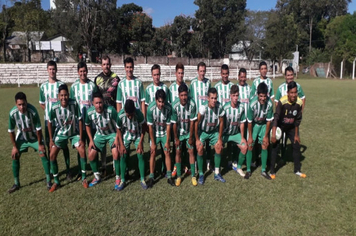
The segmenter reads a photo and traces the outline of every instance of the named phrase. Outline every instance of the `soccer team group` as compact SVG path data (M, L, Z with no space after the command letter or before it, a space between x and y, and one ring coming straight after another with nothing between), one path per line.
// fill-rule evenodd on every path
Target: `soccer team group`
M301 172L299 127L305 103L305 97L301 86L294 81L294 72L292 67L287 67L285 71L286 82L279 86L275 97L272 80L267 75L267 63L261 62L259 66L260 76L256 78L250 87L246 82L247 71L242 67L238 74L238 84L233 84L229 79L229 67L225 64L221 66L221 80L212 88L210 79L205 78L206 66L202 61L197 66L197 77L192 80L189 87L184 81L184 65L179 62L176 66L176 81L168 87L160 80L161 74L160 65L154 64L151 69L153 82L144 90L143 83L133 75L134 61L129 57L124 60L125 77L121 79L111 70L111 59L104 55L101 66L103 71L92 82L87 76L88 70L85 62L80 62L77 67L79 78L70 87L56 78L57 66L53 60L47 63L48 80L40 86L39 103L45 114L45 140L42 134L40 117L35 107L27 102L26 95L19 91L15 96L16 105L10 110L8 131L12 142L12 167L15 183L8 192L12 193L20 189L19 171L21 154L31 148L38 152L46 175L47 187L50 193L61 188L57 159L60 150L63 150L67 172L67 180L74 179L70 170L68 140L78 152L78 164L80 171L76 179L81 182L84 188L92 187L100 183L106 173L106 144L111 148L115 177L115 190L121 191L126 187L126 162L130 154L130 144L134 144L136 151L140 176L140 183L143 189L151 188L155 182L155 170L157 146L162 150L162 162L165 166L165 174L168 184L175 186L181 186L183 171L191 175L191 181L194 186L204 184L204 158L206 163L206 169L214 171L214 179L224 183L226 179L219 173L223 147L227 144L230 168L246 179L251 178L252 150L261 151L261 175L268 180L276 178L275 167L280 144L290 139L293 149L294 173L299 176L305 178L305 174ZM148 133L148 139L150 143L149 176L145 179L144 142L145 133ZM87 158L94 175L93 181L88 182L86 172ZM266 171L269 144L271 145L270 174ZM183 169L181 157L186 157L189 163ZM213 165L210 161L211 146L214 150ZM172 166L171 153L174 153L175 164ZM241 169L246 160L246 173ZM103 167L99 168L99 152ZM283 132L283 138L279 138L277 132ZM281 148L283 157L285 149ZM18 130L15 136L15 126ZM52 184L51 173L54 180Z

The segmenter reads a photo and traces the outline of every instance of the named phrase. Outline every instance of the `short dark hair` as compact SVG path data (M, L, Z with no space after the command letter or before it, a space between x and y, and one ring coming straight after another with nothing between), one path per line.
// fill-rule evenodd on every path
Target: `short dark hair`
M223 64L221 67L221 70L229 70L229 66L227 64Z
M63 84L59 86L58 89L58 95L62 89L63 90L64 90L68 92L69 94L68 86L65 84Z
M109 56L108 55L104 55L102 58L102 62L104 60L109 60L109 64L111 65L111 60Z
M178 92L179 94L183 92L188 92L188 86L184 83L182 84L178 87Z
M287 90L288 92L292 89L297 87L297 83L294 81L290 81L292 82L289 82L287 86Z
M184 71L184 65L180 62L179 61L176 65L176 71L177 73L178 69L183 69Z
M161 70L160 66L158 64L154 64L151 68L151 72L156 69L159 69L159 72Z
M166 101L166 94L164 90L162 89L160 89L156 91L155 96L155 100L159 100L160 98L164 101Z
M103 96L101 92L99 91L95 92L94 92L92 96L92 100L93 102L94 98L99 98L103 99Z
M208 93L208 97L209 95L210 94L217 94L218 93L216 88L212 87L213 88L209 88Z
M294 71L293 67L289 66L285 69L285 76L287 73L287 71L292 72L293 72L294 75Z
M257 88L257 94L266 94L267 96L268 92L268 86L263 82L259 84Z
M259 69L261 69L261 68L264 64L267 68L267 63L265 61L261 61L259 65Z
M127 99L125 103L124 109L126 113L127 113L131 114L135 112L136 108L133 100L129 99Z
M77 70L79 71L79 69L83 68L87 69L85 70L88 71L87 64L84 62L79 62L77 66Z
M49 60L47 64L47 68L50 66L54 66L56 71L57 69L57 63L55 61L51 60L50 61Z
M230 89L230 94L234 94L239 92L239 87L236 85L232 85Z
M124 59L124 66L128 63L132 63L133 67L134 66L134 62L133 58L129 57L128 57Z
M199 67L205 67L206 69L206 64L203 62L199 62L197 66L197 70L199 70Z
M247 72L245 68L240 68L240 69L238 73L239 76L241 73L245 73L247 76Z
M27 99L25 93L21 92L18 92L15 96L15 102L18 100L23 100L27 101Z

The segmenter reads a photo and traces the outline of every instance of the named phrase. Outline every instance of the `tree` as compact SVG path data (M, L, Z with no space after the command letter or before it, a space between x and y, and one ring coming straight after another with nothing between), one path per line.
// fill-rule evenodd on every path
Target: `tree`
M132 18L131 27L129 30L129 35L131 36L132 44L131 48L130 49L130 53L135 56L140 55L147 56L151 54L152 52L150 48L150 42L153 37L153 35L152 18L146 15L146 14L142 12L138 12L133 14Z
M201 52L205 57L220 58L224 56L224 54L229 53L233 44L239 41L243 32L242 27L244 21L246 4L246 0L195 0L193 3L199 7L195 14L197 22L195 33L199 32L203 49L207 48L208 49Z
M159 28L154 28L154 35L151 41L151 44L150 48L152 48L152 55L155 56L166 56L171 54L172 50L172 42L170 38L171 38L171 25L166 25Z
M113 29L113 21L104 21L108 18L105 16L115 14L116 4L116 0L99 1L91 0L55 0L56 8L53 12L53 16L54 22L60 33L71 40L72 45L77 51L81 51L82 45L88 54L88 58L91 59L94 46L98 48L106 48L107 41L101 42L100 39L107 38L112 39L110 29Z
M273 10L269 15L268 22L267 20L266 34L265 45L266 43L265 50L266 56L273 60L278 60L279 64L279 69L281 70L282 61L283 59L291 56L291 53L297 43L298 43L297 38L297 31L298 27L295 22L294 15L292 14L286 14L282 11Z
M1 43L3 47L3 61L5 62L7 61L6 50L6 39L9 35L10 32L14 26L14 22L9 13L9 11L4 4L2 7L2 11L0 14L1 15L0 22L0 31L2 36L1 39Z
M191 23L192 21L191 17L182 15L175 17L172 25L171 26L171 32L173 45L175 52L176 50L177 55L181 57L190 55L189 54L187 50L187 48L191 39L192 35L189 31L191 27Z

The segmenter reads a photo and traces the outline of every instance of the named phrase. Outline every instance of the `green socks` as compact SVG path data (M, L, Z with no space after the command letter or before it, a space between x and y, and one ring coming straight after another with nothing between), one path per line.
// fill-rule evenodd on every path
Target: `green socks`
M13 175L15 180L15 184L19 186L20 186L19 178L20 162L19 160L12 160L12 167Z
M246 156L247 155L245 155L240 152L239 155L238 159L238 163L237 168L241 169L242 166L245 160Z
M268 150L263 150L262 148L261 155L261 160L262 164L261 169L262 167L262 172L266 171L267 160L268 156Z
M139 169L141 180L141 181L144 180L145 172L145 163L143 157L143 155L141 154L137 154L138 160Z
M127 154L123 154L123 155L120 159L120 165L121 177L121 181L125 182L126 166L126 162Z
M176 163L175 166L176 164L177 172L177 176L180 177L181 177L181 163Z
M46 181L49 182L50 182L50 164L46 156L42 157L41 158L42 163L46 176Z
M200 175L202 176L204 174L203 169L203 156L197 155L198 170L199 174Z
M80 160L80 166L82 178L82 180L86 179L86 161L85 157L81 157Z
M58 165L57 160L52 161L50 162L51 166L51 169L53 174L54 180L56 184L60 184L58 176Z
M251 168L252 156L252 151L248 150L246 156L246 160L247 172L251 172Z
M172 171L167 171L167 177L168 179L172 177Z
M195 175L195 164L190 164L191 174L192 177L196 176Z
M114 160L115 175L118 176L120 176L120 160Z
M219 174L219 170L221 162L221 154L216 154L216 152L214 156L215 170L215 174Z
M100 179L100 175L98 171L98 157L94 157L96 158L92 161L90 161L90 165L96 179Z

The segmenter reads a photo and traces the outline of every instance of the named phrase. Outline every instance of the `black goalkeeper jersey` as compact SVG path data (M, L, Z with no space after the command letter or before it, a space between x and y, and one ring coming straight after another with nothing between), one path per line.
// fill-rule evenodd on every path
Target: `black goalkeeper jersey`
M301 122L302 118L302 101L298 96L296 102L292 103L291 104L288 100L288 95L284 95L278 102L278 103L274 116L273 127L279 127L283 130L281 131L286 131L292 129L299 126Z
M103 96L105 104L113 106L116 108L116 103L117 87L120 80L118 76L115 73L111 72L109 76L105 75L102 71L95 79L94 82L98 87Z

